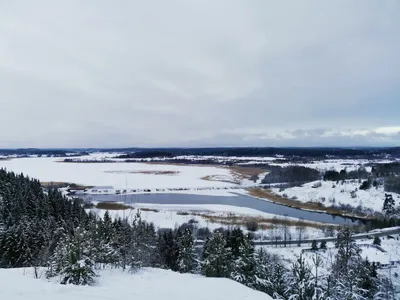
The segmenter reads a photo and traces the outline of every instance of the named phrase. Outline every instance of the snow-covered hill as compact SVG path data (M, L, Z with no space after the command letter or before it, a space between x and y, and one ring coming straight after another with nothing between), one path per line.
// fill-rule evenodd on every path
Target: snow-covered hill
M85 286L64 285L54 282L49 282L44 279L33 279L32 269L0 269L0 299L27 300L65 300L82 300L95 299L100 300L105 299L109 300L114 299L155 300L161 299L166 300L223 300L227 299L234 300L265 300L273 299L266 294L248 288L229 279L207 278L197 275L180 274L165 270L146 268L135 274L132 274L118 270L102 270L96 286L89 287Z
M278 188L273 188L272 191L277 194L303 202L319 202L325 206L347 204L355 207L359 206L377 211L382 211L385 194L383 187L372 187L367 190L360 190L359 188L361 184L358 180L346 180L338 183L330 181L316 181L308 183L298 187L294 187L281 190ZM400 199L400 195L393 193L391 193L397 205Z

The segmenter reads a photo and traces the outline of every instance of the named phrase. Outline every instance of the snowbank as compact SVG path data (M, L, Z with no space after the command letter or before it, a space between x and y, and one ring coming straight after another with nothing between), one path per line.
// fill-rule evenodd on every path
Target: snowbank
M266 294L248 288L229 279L206 278L201 276L175 273L171 271L147 268L136 274L132 274L118 270L101 270L97 286L89 287L85 286L61 285L55 282L48 282L43 279L33 279L32 269L0 269L0 280L1 284L0 299L24 300L28 299L35 300L68 300L72 299L77 300L97 299L98 300L125 299L146 300L185 300L189 299L196 300L221 300L225 299L236 300L250 299L255 300L266 300L273 299Z

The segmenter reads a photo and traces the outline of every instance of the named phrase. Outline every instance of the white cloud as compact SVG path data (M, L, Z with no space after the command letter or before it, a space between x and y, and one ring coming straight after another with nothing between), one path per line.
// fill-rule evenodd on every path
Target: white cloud
M400 138L396 131L400 123L398 116L400 88L400 3L396 1L337 1L333 2L305 1L287 3L267 0L169 1L43 1L17 1L0 2L0 129L0 147L156 146L203 145L254 145L267 146L281 143L291 145L339 143L382 144L399 144ZM390 137L382 139L389 131Z

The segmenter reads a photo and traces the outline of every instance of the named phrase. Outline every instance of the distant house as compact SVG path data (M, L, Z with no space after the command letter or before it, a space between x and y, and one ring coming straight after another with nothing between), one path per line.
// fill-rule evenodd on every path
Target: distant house
M85 193L88 194L112 194L116 193L116 192L113 186L96 186L91 188L85 189Z

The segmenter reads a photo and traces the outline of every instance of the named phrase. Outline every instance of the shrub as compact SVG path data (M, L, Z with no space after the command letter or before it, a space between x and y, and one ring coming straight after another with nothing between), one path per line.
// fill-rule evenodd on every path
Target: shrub
M359 188L361 190L366 190L370 189L371 185L372 184L370 180L365 180L365 182L364 180Z
M178 211L177 214L178 215L186 216L190 214L189 213L184 211Z
M381 239L377 236L375 236L373 243L375 245L376 245L380 246L381 244Z
M257 222L254 220L249 220L246 222L246 226L247 230L254 232L258 230L259 227Z
M320 249L322 249L326 250L327 249L327 245L326 241L321 241L320 245Z
M343 179L340 174L340 173L334 170L329 170L327 171L326 171L323 177L323 180L326 181L338 181L342 179Z
M317 242L318 241L314 240L313 239L311 249L315 251L316 250L318 250Z
M400 176L393 176L386 178L384 187L386 192L400 193Z

